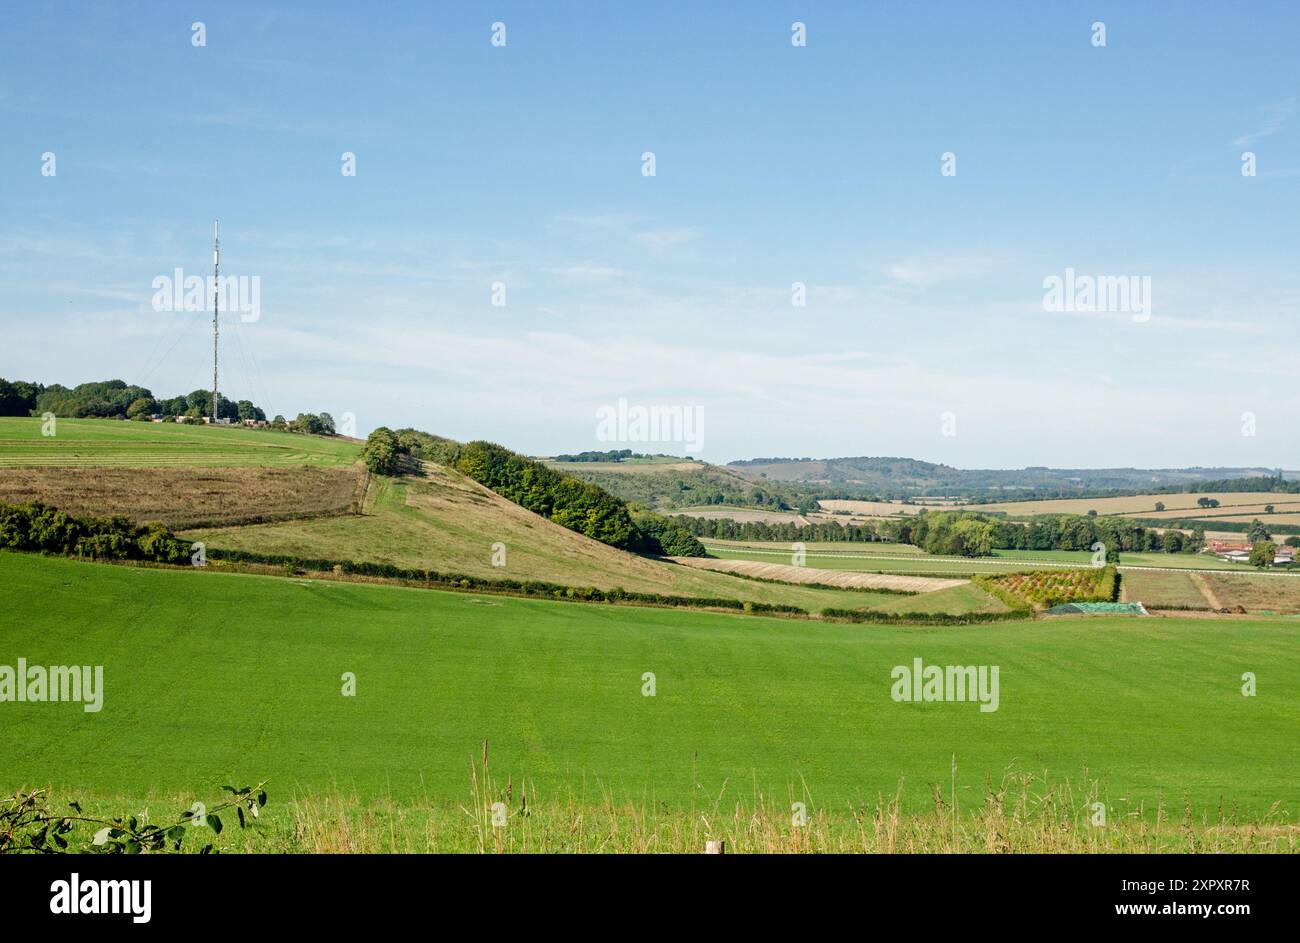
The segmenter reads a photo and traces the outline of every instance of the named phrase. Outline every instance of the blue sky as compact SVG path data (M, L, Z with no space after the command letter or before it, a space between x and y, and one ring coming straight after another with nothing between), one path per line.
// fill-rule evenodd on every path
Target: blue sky
M600 442L595 410L618 401L699 409L708 460L774 455L904 455L968 467L1264 464L1300 468L1300 226L1300 11L1292 4L1114 4L804 3L619 5L557 2L464 4L26 4L7 11L0 50L0 375L68 384L117 376L170 396L210 382L210 334L205 315L153 310L153 278L209 270L212 217L222 217L223 272L261 278L260 319L223 326L224 392L279 412L355 413L359 433L381 424L498 441L534 455L609 446L675 452L674 444ZM1152 314L1045 312L1043 279L1065 272L1152 278ZM807 47L791 46L791 22L807 24ZM1242 177L1241 152L1255 152L1258 175ZM807 306L791 305L793 282L807 284ZM490 44L494 21L506 23L506 47ZM356 177L340 174L342 153L356 154ZM191 44L192 22L206 24L206 47ZM1105 22L1106 47L1091 45L1093 22ZM642 152L655 152L656 176L642 176ZM940 174L942 153L956 154L956 176ZM506 284L506 306L491 305L491 284ZM56 154L57 176L41 175L43 153Z

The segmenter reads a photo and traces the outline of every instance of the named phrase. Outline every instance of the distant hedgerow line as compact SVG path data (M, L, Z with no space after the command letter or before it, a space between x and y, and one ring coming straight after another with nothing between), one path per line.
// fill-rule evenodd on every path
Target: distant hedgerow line
M304 571L325 572L388 579L485 592L501 592L527 596L589 602L629 602L680 608L718 608L759 613L776 613L807 616L808 611L793 605L752 602L724 598L680 596L629 591L618 588L605 590L594 587L576 587L536 580L492 579L452 573L441 573L432 569L399 567L392 564L305 558L288 555L208 548L207 560L269 565Z
M1026 620L1033 618L1033 612L1023 607L1006 612L986 613L977 612L962 614L913 612L894 613L866 610L824 609L821 617L827 621L886 624L962 625Z

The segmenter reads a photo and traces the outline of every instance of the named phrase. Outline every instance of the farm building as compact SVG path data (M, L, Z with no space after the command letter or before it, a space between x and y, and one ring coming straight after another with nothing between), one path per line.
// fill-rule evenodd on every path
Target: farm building
M1218 556L1225 561L1244 564L1249 563L1250 555L1249 550L1239 550L1235 549L1219 553ZM1275 552L1273 566L1291 566L1295 561L1294 548L1278 548Z
M1229 552L1244 552L1248 554L1252 546L1248 543L1233 542L1220 539L1209 539L1205 545L1205 551L1217 555L1223 555Z

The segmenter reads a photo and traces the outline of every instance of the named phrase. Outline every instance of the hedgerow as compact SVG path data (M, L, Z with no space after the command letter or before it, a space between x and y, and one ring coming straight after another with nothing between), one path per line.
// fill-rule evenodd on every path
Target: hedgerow
M506 592L519 595L592 602L623 602L686 608L722 608L748 612L808 615L806 610L792 605L749 602L724 598L692 597L628 591L620 588L575 587L541 581L486 578L419 568L408 568L382 563L305 558L295 556L208 548L207 560L269 565L302 572L326 572L428 584L433 586L489 592Z
M826 609L821 613L824 620L860 623L920 625L963 625L1027 620L1033 617L1032 609L1018 608L1007 612L958 614L913 612L893 613L865 610Z
M105 559L142 560L164 563L174 563L189 560L190 545L176 538L168 528L159 524L139 526L122 516L107 518L79 518L37 500L21 505L0 504L0 548L21 551Z

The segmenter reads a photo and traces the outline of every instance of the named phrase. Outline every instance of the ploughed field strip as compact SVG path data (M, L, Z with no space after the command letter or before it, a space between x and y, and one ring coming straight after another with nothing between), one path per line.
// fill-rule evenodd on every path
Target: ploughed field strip
M883 589L921 593L945 589L966 584L967 579L924 577L824 569L769 563L751 560L735 560L679 557L673 558L675 562L693 567L791 583L818 584L857 589Z
M173 467L159 468L105 467L93 468L36 466L23 468L0 467L0 503L20 504L38 500L77 516L125 516L139 523L159 522L175 528L232 525L243 522L287 520L358 510L367 477L363 467Z

